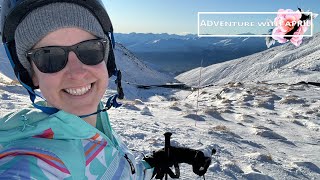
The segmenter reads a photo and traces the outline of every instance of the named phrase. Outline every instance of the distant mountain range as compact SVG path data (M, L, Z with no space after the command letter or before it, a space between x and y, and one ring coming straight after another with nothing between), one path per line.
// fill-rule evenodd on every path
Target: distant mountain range
M203 60L202 66L206 66L245 56L262 51L267 49L264 38L258 37L245 37L233 38L219 37L213 38L203 37L201 38L196 35L191 34L182 36L183 35L165 34L167 33L159 34L152 34L134 33L126 34L116 33L115 36L116 41L122 44L136 55L140 59L144 61L149 65L161 71L168 72L176 75L182 72L201 66L201 60Z

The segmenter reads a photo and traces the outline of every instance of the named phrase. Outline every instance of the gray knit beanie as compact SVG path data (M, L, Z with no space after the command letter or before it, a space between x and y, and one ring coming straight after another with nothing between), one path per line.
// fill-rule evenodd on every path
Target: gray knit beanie
M33 72L29 62L26 57L26 52L29 50L38 42L49 33L61 28L76 27L84 30L92 34L97 37L102 38L107 38L103 31L102 27L98 21L90 11L83 7L75 4L69 3L52 3L34 10L27 15L18 26L15 32L15 37L16 49L19 60L24 67L28 72L31 77Z

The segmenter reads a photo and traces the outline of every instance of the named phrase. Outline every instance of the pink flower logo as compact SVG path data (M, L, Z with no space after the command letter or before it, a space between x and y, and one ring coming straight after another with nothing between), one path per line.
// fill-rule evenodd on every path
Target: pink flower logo
M280 43L285 43L289 41L296 46L299 46L302 42L303 36L307 31L309 26L311 26L310 20L315 18L318 14L315 14L311 17L310 13L303 13L300 8L298 11L294 11L290 9L279 9L278 12L277 16L274 20L275 27L272 31L271 35L272 39L271 40L267 38L267 46L269 47L277 41Z

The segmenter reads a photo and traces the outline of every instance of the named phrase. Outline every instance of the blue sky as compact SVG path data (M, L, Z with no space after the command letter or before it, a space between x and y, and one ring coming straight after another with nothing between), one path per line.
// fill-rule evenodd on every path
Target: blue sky
M295 10L299 7L304 10L310 10L311 12L320 14L320 0L103 0L113 24L115 32L128 33L132 32L145 33L158 33L181 34L189 33L196 34L197 32L197 12L203 11L218 12L248 12L246 11L255 12L274 12L281 8L284 9L291 9ZM320 15L314 20L314 32L320 32Z

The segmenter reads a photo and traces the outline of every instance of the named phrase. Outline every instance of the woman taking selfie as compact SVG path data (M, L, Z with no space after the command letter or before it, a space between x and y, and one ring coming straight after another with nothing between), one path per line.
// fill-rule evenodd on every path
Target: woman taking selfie
M28 92L34 107L15 111L0 119L0 179L131 179L149 179L163 171L160 166L165 155L152 156L142 161L136 162L134 157L110 126L109 119L101 100L108 86L109 78L117 71L113 50L113 30L111 22L102 2L97 0L3 0L1 7L1 38L9 60L19 81ZM40 90L45 101L35 103L36 89ZM191 152L191 149L173 148L182 152ZM205 166L199 175L203 175L209 166ZM173 149L171 155L175 155Z

